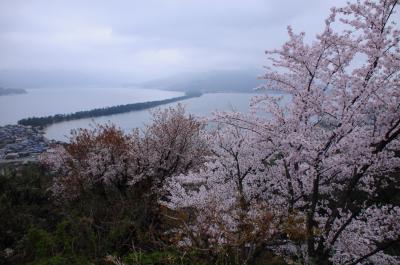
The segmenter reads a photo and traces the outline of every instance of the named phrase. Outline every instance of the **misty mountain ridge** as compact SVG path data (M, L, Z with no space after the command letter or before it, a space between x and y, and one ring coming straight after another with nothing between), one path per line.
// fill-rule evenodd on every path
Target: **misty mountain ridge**
M226 70L222 71L214 71L199 73L193 73L176 75L171 77L152 80L137 85L141 87L165 90L171 90L189 92L215 93L216 92L230 92L251 93L255 91L253 90L263 84L263 80L256 79L261 74L254 70L232 70L230 71Z
M99 74L79 72L80 71L54 70L27 70L23 69L19 70L9 69L7 70L0 70L0 85L2 87L31 89L38 88L57 88L80 87L95 87L116 86L121 83L117 80L115 81L110 77Z
M232 92L249 93L254 92L254 89L262 84L262 80L256 78L261 74L255 70L225 70L190 73L184 73L164 78L160 78L142 82L133 82L127 81L125 77L110 76L99 74L70 71L56 70L47 71L33 70L0 70L0 86L12 88L55 88L82 87L116 87L120 86L127 87L155 89L176 91L191 92L213 93L218 92Z

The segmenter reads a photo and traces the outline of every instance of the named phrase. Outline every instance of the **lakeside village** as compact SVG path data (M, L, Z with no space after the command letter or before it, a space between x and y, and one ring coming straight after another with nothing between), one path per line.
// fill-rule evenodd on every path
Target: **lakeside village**
M44 152L51 152L54 145L60 143L55 141L46 139L44 136L44 131L37 127L20 125L6 125L4 126L0 126L0 163L21 163L33 161L36 161L39 155Z

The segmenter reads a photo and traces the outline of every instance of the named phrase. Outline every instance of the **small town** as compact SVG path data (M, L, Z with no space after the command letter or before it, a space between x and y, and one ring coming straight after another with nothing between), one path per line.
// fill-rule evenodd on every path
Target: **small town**
M4 126L0 126L0 162L6 162L14 160L29 161L36 160L38 155L48 150L51 142L47 140L44 136L44 132L37 128L31 126L13 125L6 125Z

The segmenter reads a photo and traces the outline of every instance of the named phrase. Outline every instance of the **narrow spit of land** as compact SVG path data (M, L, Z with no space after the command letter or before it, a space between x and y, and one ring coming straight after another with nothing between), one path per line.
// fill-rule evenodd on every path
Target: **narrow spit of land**
M52 124L61 122L86 118L91 118L124 113L134 111L144 110L162 105L171 103L195 97L200 97L202 94L199 92L188 92L183 96L162 100L143 102L120 105L110 107L98 108L90 110L84 111L79 111L74 113L68 114L59 114L43 117L32 117L19 120L18 124L27 126L28 125L38 127L45 127Z

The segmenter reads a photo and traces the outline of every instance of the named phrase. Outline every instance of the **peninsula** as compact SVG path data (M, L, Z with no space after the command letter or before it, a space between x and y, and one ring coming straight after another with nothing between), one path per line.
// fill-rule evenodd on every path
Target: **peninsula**
M84 111L79 111L74 113L68 114L59 114L43 117L32 117L19 120L18 123L20 125L40 127L45 127L52 124L61 122L86 118L91 118L110 115L125 113L127 112L143 110L183 100L195 97L200 97L202 94L198 92L187 92L184 96L176 97L162 100L143 102L120 105L110 107L98 108L90 110Z

